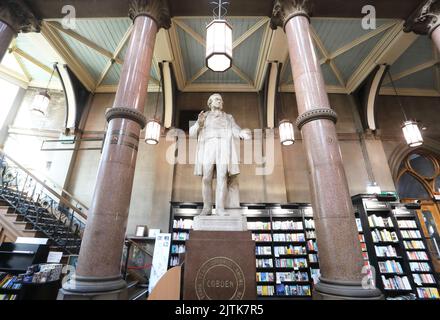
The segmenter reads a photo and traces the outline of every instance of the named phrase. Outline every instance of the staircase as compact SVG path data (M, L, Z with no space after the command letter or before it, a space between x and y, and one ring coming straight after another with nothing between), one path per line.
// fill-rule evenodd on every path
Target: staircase
M80 248L82 235L86 222L85 206L63 190L61 194L57 192L20 165L0 150L0 241L7 239L11 241L18 237L41 237L49 239L49 244L53 250L61 251L65 254L78 254Z

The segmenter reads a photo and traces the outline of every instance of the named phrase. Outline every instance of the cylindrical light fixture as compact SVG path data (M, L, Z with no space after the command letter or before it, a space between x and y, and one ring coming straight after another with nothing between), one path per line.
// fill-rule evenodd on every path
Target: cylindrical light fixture
M279 129L280 141L282 145L287 146L294 144L295 141L294 136L294 128L292 122L288 120L281 120L279 124Z
M228 24L226 20L220 19L215 19L206 27L207 31L206 42L206 67L215 72L223 72L229 69L232 65L232 27Z
M35 96L31 105L31 110L38 113L43 114L41 115L46 116L50 100L50 97L47 91L41 91Z
M403 123L402 128L403 133L407 143L409 147L415 147L419 146L423 144L423 138L419 127L417 121L412 120L408 120Z
M147 144L154 145L158 144L159 142L161 127L160 123L156 120L152 119L147 122L146 126L145 141Z

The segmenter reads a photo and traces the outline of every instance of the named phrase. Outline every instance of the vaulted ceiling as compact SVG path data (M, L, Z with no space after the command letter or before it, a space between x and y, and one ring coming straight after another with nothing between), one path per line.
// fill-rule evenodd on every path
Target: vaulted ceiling
M328 91L332 93L352 93L378 64L386 63L391 64L391 72L400 93L410 95L440 96L440 76L438 64L439 60L437 51L428 37L402 33L402 19L378 19L375 29L363 30L360 18L320 18L312 18L312 34ZM280 28L276 31L270 30L268 16L228 16L227 19L233 27L233 67L225 73L213 73L206 68L204 58L205 28L212 18L200 16L180 16L172 18L172 27L168 30L161 30L157 37L149 87L151 91L158 90L159 74L158 62L171 61L179 90L191 92L212 91L260 91L263 85L268 62L275 61L282 63L280 78L280 90L291 93L294 89L285 36ZM121 72L132 24L128 18L78 18L74 29L63 29L60 18L44 20L41 34L20 34L11 45L10 50L0 65L0 74L24 86L46 87L54 62L66 63L89 90L96 92L115 92ZM389 81L385 78L381 94L393 94ZM56 76L50 85L54 88L61 88Z

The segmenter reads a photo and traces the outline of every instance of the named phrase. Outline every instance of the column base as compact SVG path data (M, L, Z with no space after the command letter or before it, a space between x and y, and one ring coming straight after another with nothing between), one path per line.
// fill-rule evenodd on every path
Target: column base
M92 277L72 276L68 281L64 283L62 289L59 290L57 300L128 300L127 285L125 281L120 277Z
M313 296L313 300L383 300L384 296L380 290L376 288L372 289L367 289L363 288L360 282L339 281L331 280L320 278L320 282L315 285Z

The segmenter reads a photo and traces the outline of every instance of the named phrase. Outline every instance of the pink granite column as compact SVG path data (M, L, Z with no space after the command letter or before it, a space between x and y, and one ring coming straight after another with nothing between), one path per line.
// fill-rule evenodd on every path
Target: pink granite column
M18 32L38 32L40 28L40 22L34 15L27 5L23 0L11 0L7 1L0 1L0 62L6 53L11 42Z
M120 272L122 255L137 155L140 131L145 126L146 120L143 113L147 95L147 88L150 76L150 71L157 31L161 27L169 27L170 23L166 1L157 0L149 1L136 0L132 2L130 12L134 20L134 25L113 107L106 112L106 118L109 122L103 151L98 170L94 193L79 256L75 279L64 285L61 294L63 299L71 299L73 293L89 299L124 298L122 293L127 284L122 280Z
M6 53L11 42L15 36L15 31L9 25L2 21L0 21L0 61L1 61Z
M315 287L315 298L322 299L364 299L379 298L382 294L377 290L363 289L361 285L363 260L352 204L342 160L341 152L335 128L337 117L336 113L331 109L320 66L315 51L310 31L309 18L301 5L305 1L276 1L274 8L274 16L272 20L272 26L283 25L286 32L292 69L299 114L297 125L301 130L308 161L310 183L316 228L316 233L321 273L320 283Z
M440 28L435 28L437 29L434 29L431 35L431 37L436 46L438 51L440 52Z

